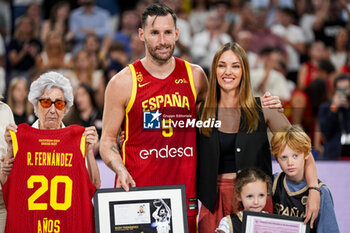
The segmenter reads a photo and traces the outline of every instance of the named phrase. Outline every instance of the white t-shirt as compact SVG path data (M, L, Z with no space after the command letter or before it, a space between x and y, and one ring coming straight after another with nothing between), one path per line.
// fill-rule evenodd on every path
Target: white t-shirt
M275 34L281 37L286 37L293 43L305 43L305 37L301 28L301 27L294 25L290 25L287 27L282 26L284 25L278 24L271 27L271 31ZM292 46L286 44L286 49L288 56L288 62L287 67L288 71L297 71L300 67L300 56L299 52L295 50Z
M266 91L268 91L273 95L279 96L281 99L285 101L290 99L291 95L291 94L288 87L287 81L283 74L275 70L271 70L265 88L266 86ZM250 74L251 78L251 82L254 95L259 97L263 96L264 93L262 93L258 91L258 87L262 81L265 76L265 72L264 68L259 68L255 69L252 69Z

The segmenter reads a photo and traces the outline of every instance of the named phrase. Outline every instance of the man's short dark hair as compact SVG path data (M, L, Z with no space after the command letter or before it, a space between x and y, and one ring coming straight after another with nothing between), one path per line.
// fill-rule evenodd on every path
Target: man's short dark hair
M142 28L144 28L146 23L146 20L148 16L165 16L169 14L171 15L174 21L175 27L177 18L176 15L173 10L164 4L158 3L153 3L155 4L151 4L144 9L146 10L143 11L141 20Z
M259 51L259 55L262 56L266 56L274 52L282 53L282 51L280 47L264 46L266 47L264 47Z
M334 83L334 89L336 89L337 85L338 82L344 80L348 80L349 84L350 82L350 75L345 73L343 73L339 75L335 78L333 85Z
M331 61L328 59L321 59L318 63L317 67L318 69L319 70L324 71L328 74L330 74L334 72L335 70L335 68Z
M289 7L280 7L279 10L284 13L292 17L293 19L296 15L295 10Z

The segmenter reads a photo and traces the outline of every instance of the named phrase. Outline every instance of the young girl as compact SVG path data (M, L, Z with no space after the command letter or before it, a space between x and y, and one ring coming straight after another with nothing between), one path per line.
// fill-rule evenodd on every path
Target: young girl
M260 212L264 209L268 196L270 196L272 183L270 177L262 171L256 168L247 168L249 169L244 169L237 173L237 177L235 181L234 190L236 197L237 201L241 203L243 210L249 211ZM243 211L238 212L227 216L223 218L220 222L219 226L216 230L216 232L221 233L226 233L241 232L243 216Z

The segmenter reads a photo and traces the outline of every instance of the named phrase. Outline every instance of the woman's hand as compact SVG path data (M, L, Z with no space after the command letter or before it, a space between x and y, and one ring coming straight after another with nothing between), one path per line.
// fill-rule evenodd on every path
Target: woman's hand
M14 160L14 158L7 159L4 157L3 157L0 159L1 163L1 173L7 176L9 175L12 169L13 164Z
M96 126L89 126L91 127L86 127L84 132L83 135L84 136L86 136L86 148L87 150L91 150L94 149L95 144L97 144L98 140L98 136L97 131L95 127Z
M7 143L10 149L10 146L12 149L12 140L11 135L9 131L10 130L14 131L16 134L17 130L17 125L16 125L12 123L10 123L6 128L5 135L4 133L5 140Z
M125 141L125 132L123 129L118 136L118 145L121 147L122 146L124 141Z

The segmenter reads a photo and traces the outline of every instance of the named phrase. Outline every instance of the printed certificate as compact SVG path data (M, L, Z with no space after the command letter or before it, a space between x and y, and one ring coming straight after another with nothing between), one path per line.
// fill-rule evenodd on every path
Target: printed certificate
M272 233L309 233L310 229L309 230L309 225L304 225L304 219L300 218L280 215L265 213L258 212L244 211L243 216L243 223L242 228L244 233L267 233L265 232Z

